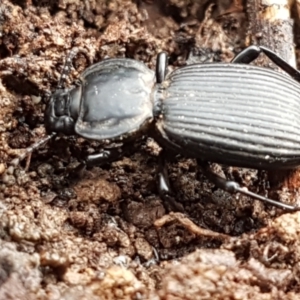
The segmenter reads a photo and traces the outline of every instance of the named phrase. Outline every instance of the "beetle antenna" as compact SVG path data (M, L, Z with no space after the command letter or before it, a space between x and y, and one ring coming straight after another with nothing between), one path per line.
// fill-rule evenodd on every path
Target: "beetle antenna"
M66 82L66 80L70 73L72 66L72 61L76 55L80 52L84 54L87 58L88 59L90 64L92 64L93 60L91 57L90 53L85 49L80 47L73 47L67 56L66 59L61 75L60 79L57 86L57 89L63 89Z
M33 144L25 149L25 151L20 155L14 159L10 162L10 165L17 166L20 162L21 161L34 151L40 147L42 145L48 141L54 136L57 134L54 132L49 135L46 136Z
M66 59L61 75L60 79L57 86L57 89L61 89L64 87L66 80L67 77L69 76L72 65L72 61L75 56L76 56L79 50L76 46L75 48L73 48L67 56Z

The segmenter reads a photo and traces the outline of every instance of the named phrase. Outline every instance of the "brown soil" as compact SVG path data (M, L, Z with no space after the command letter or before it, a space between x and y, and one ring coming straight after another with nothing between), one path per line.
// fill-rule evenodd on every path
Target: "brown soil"
M0 0L0 175L0 299L248 299L299 299L300 285L300 213L285 213L281 210L243 196L230 195L214 187L198 170L194 159L175 158L168 165L171 184L175 190L176 200L182 204L185 213L168 213L158 195L156 182L157 162L157 146L154 141L145 139L132 145L133 154L102 168L97 167L78 171L79 160L86 154L99 149L99 144L76 137L60 137L46 144L32 154L30 162L25 160L15 167L8 165L11 160L44 135L43 114L46 105L45 94L55 90L66 57L72 48L79 47L87 50L88 56L81 53L73 60L73 69L68 81L70 85L87 66L106 57L128 57L143 61L153 70L157 53L163 49L170 54L170 66L176 67L196 61L229 61L244 47L246 17L240 8L224 1L212 8L209 1L179 0L154 1L114 0L56 0ZM291 203L299 203L298 183L285 180L283 188L269 183L267 172L216 166L219 171L247 186L250 190Z

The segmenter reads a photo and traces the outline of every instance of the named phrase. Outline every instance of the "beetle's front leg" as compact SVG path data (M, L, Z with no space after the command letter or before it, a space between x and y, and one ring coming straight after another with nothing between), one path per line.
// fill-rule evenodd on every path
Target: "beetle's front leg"
M74 174L78 174L79 173L87 167L100 167L104 165L105 164L110 163L119 159L124 156L125 152L124 148L120 147L116 148L106 149L102 149L100 152L89 155L88 155L84 158L79 160L79 165L73 170Z
M183 206L174 199L174 194L170 185L169 180L166 163L165 154L162 150L159 156L159 160L158 181L158 188L159 194L163 201L168 211L177 211L182 212L184 211Z
M248 64L255 60L259 55L260 53L264 53L268 58L293 78L299 82L300 82L300 72L292 66L277 54L268 48L263 46L257 46L253 45L246 48L237 55L231 62L232 63L241 63Z
M89 155L85 158L84 163L87 167L98 166L104 165L104 164L112 162L124 156L125 150L119 147L119 148L106 149L102 149L99 153Z
M197 160L198 164L201 168L205 176L219 188L220 188L230 193L238 193L238 192L251 197L255 199L269 203L280 208L289 210L293 211L297 211L300 210L300 208L292 205L287 204L267 198L252 192L248 191L245 187L241 187L237 182L233 181L229 181L221 177L213 172L210 168L209 164L200 160Z

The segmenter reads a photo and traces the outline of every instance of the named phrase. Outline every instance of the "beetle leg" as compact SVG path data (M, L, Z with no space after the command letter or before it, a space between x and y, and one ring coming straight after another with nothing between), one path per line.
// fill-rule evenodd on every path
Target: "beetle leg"
M110 163L122 157L124 153L123 149L121 148L113 148L111 149L103 149L98 153L92 154L85 157L84 159L80 160L80 164L72 171L76 174L80 173L81 171L87 167L98 167L102 166L107 163Z
M231 62L232 63L241 63L248 64L255 60L259 55L261 52L260 48L257 46L256 46L253 45L248 47L243 50L238 54L235 57Z
M259 55L261 53L263 53L273 62L297 81L300 82L300 72L283 59L277 54L268 48L263 46L257 46L253 45L246 48L237 55L231 62L232 63L241 63L248 64L255 60Z
M204 175L218 187L230 193L238 193L238 192L251 197L268 203L283 209L291 210L292 211L296 211L300 210L300 207L295 206L276 201L249 191L244 187L240 187L240 186L237 182L233 181L229 181L221 177L213 172L210 168L208 163L201 161L198 160L198 165L202 168Z
M162 150L159 156L159 160L158 181L158 188L160 197L163 199L165 205L167 206L167 210L183 212L184 211L182 205L176 201L175 200L173 196L174 195L170 185L169 180L166 163L165 156Z
M293 67L287 62L277 54L266 47L262 46L259 46L260 50L272 61L287 73L293 78L297 81L300 82L300 72L296 69Z
M131 143L126 143L113 147L115 148L103 148L99 153L95 153L87 156L84 160L83 164L87 166L88 167L96 166L100 166L106 164L106 163L110 163L119 159L128 154L131 154L134 150Z
M156 68L156 79L157 83L161 83L164 81L166 74L167 69L168 61L167 53L165 52L161 52L157 55Z
M100 152L95 154L88 155L85 159L84 161L85 165L89 167L96 166L100 166L106 163L109 163L118 159L123 156L125 151L121 148L113 148L111 149L104 149Z

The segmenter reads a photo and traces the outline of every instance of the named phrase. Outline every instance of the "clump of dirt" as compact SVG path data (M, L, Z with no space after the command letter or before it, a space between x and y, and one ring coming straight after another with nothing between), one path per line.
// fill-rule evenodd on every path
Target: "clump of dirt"
M11 165L12 159L23 153L23 149L45 136L44 113L49 93L57 87L65 59L74 46L82 50L72 61L74 67L67 80L68 87L88 65L109 57L127 57L141 60L154 70L157 53L163 50L170 54L170 68L198 61L229 61L244 46L245 16L240 6L229 3L217 3L193 1L146 1L122 0L58 1L2 0L0 4L0 256L0 299L214 299L296 299L299 288L299 213L281 215L282 211L243 196L233 196L217 189L200 173L194 160L179 157L169 161L168 170L177 201L182 205L183 213L169 213L158 194L156 182L158 145L152 140L145 138L132 143L127 155L110 164L101 167L81 168L80 161L84 155L96 152L100 147L99 143L76 137L57 137L39 148L17 166ZM257 192L264 193L269 186L266 173L229 167L223 168L215 165L217 171L237 180ZM278 194L274 187L270 191L270 196L294 203L295 193L283 190Z

